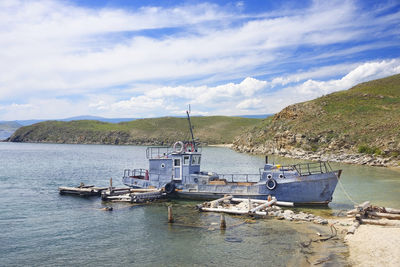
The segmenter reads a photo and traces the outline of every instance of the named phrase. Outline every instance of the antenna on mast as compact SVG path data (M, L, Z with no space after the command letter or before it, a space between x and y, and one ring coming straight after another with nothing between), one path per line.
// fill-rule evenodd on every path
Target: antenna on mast
M195 146L195 142L194 138L193 131L191 123L190 117L189 113L190 115L191 110L190 103L188 106L188 110L186 111L187 115L188 123L189 123L189 127L192 139L193 146Z

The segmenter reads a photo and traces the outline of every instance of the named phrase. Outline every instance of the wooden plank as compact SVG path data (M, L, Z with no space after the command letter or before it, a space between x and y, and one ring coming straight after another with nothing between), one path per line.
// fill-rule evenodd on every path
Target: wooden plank
M130 191L131 192L149 192L160 191L160 189L154 188L134 188L136 189L131 188Z
M212 185L226 185L227 184L226 181L222 180L213 180L215 181L210 181L209 184Z
M248 182L237 182L237 185L242 186L251 186L256 183Z
M248 211L234 209L218 208L206 208L202 207L201 210L204 211L217 212L221 212L233 214L248 214Z

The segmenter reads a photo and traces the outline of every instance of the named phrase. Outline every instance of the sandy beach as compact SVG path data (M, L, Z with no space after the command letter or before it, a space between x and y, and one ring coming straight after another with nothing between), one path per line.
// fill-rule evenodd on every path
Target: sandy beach
M344 238L349 248L349 263L353 266L400 266L400 228L383 226L367 225L362 225L356 230L354 235L349 234Z
M232 144L215 144L213 145L207 145L210 147L225 147L230 148L234 145Z

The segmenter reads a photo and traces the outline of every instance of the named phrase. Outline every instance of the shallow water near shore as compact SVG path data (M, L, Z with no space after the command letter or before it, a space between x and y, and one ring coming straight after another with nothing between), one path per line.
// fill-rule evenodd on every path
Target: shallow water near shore
M121 177L125 168L146 168L145 147L135 146L75 145L0 143L0 199L1 203L0 224L2 231L0 238L0 255L3 266L22 265L120 265L124 264L145 266L166 265L173 266L192 265L230 265L281 266L313 263L320 260L337 265L345 265L346 247L338 240L304 246L310 239L316 238L315 232L330 235L329 227L324 226L267 219L251 220L247 217L227 216L228 230L219 231L219 214L199 212L193 208L199 202L174 200L169 202L145 205L112 204L104 203L97 197L85 198L58 195L58 186L76 186L81 182L103 186L108 184L109 178L113 177L114 186L122 186ZM399 172L388 169L338 164L332 164L333 168L343 168L342 184L355 201L371 200L375 204L400 208L400 186ZM213 171L220 173L257 173L264 162L264 157L237 153L227 148L210 147L203 149L202 170ZM333 201L327 208L299 208L303 210L330 216L341 209L350 208L352 204L338 186ZM176 222L171 225L167 223L167 205L172 205ZM282 164L295 163L300 161L275 157L270 157L271 161ZM100 210L106 206L113 206L114 210L110 212Z

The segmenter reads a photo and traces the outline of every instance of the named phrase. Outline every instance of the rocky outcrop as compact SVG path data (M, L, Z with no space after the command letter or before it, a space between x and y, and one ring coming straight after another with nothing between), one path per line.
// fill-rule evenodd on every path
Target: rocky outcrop
M377 166L385 166L400 167L400 74L386 78L362 84L345 91L335 93L310 101L288 106L272 117L265 120L259 125L237 137L233 144L233 149L242 152L261 154L274 154L288 157L311 160L323 160Z

